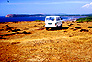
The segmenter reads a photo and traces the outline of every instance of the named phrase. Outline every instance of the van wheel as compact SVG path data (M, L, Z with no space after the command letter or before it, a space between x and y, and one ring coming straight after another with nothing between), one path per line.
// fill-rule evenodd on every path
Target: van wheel
M46 31L47 30L50 28L46 27Z
M58 31L59 27L58 24L56 28Z
M62 28L62 23L60 27Z
M59 29L62 29L62 23L61 26L60 25Z

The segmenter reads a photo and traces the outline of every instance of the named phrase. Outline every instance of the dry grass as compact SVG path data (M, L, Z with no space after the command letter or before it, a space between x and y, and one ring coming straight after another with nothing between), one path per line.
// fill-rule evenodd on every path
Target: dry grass
M34 22L20 22L16 23L10 22L4 24L0 24L0 31L1 29L0 34L0 61L5 62L10 61L10 62L12 61L19 62L17 61L24 62L38 61L43 62L41 61L46 62L48 61L53 62L91 62L92 60L92 28L88 28L91 27L92 27L92 22L87 22L89 23L85 22L84 23L70 22L68 21L63 23L63 28L60 30L53 30L47 31L44 26L44 22L43 21L39 22L38 22L32 21ZM18 31L12 32L13 29L20 29L20 31ZM6 25L8 25L8 26L13 28L11 29L5 30L7 29ZM70 27L66 29L65 28L65 27ZM25 31L27 33L22 33ZM84 29L86 30L81 30ZM87 30L89 31L86 31ZM16 34L13 34L14 33ZM6 35L7 34L9 35Z

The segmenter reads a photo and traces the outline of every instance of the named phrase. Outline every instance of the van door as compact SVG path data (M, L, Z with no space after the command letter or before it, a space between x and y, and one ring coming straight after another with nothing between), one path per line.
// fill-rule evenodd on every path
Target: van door
M62 25L62 21L60 17L56 17L56 22L58 27Z

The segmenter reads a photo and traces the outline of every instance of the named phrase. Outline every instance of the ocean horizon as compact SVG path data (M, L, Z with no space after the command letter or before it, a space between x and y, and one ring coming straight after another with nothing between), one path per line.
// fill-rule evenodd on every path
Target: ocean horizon
M0 16L0 22L12 22L25 21L33 21L38 20L45 21L45 16L43 17L38 17L40 16L36 17L10 17ZM74 19L83 18L87 16L61 16L63 20L64 21L69 20L70 21Z

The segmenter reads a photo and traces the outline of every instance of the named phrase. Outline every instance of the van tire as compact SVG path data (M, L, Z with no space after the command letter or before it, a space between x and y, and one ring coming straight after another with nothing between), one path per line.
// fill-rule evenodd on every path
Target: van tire
M62 28L62 23L60 27Z
M59 29L62 29L62 23L61 26L60 25Z
M50 27L46 27L46 30L50 29L48 28Z

